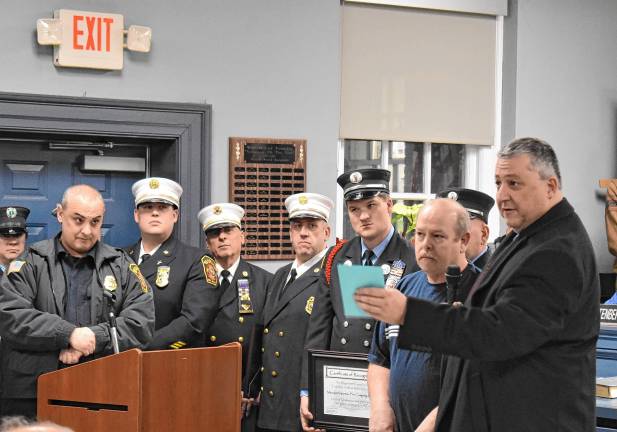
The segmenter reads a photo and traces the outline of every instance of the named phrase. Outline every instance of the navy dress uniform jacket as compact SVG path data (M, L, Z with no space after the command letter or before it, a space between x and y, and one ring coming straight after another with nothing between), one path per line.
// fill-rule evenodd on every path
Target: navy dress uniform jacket
M464 307L452 308L408 298L405 324L400 327L399 346L407 348L414 344L431 346L435 350L456 356L448 359L441 391L436 431L467 432L521 432L530 431L595 432L595 349L599 328L599 283L591 242L579 218L565 198L538 220L520 232L517 239L512 235L501 244L476 282Z
M305 348L310 349L328 350L345 352L368 353L375 323L372 318L346 318L344 315L341 290L338 275L337 265L350 262L354 265L362 265L361 239L358 235L342 246L332 261L330 284L328 286L324 271L319 284L319 289L315 302L315 309L310 319ZM403 260L406 264L404 275L419 270L415 258L415 253L409 242L396 231L387 246L374 265L381 266L385 264L389 266L396 260ZM308 388L308 356L305 354L302 370L302 388Z
M201 346L205 331L213 321L218 308L220 292L217 288L218 280L213 280L208 284L206 276L206 265L201 259L214 261L199 249L185 244L171 237L158 248L154 254L139 265L140 270L153 289L156 317L154 337L146 349L153 350ZM136 263L139 258L140 242L126 249Z
M263 316L263 310L266 299L268 285L272 277L271 273L240 258L240 262L229 287L226 291L221 293L215 319L207 331L205 341L205 346L217 346L232 342L240 342L242 346L242 356L243 378L247 367L247 361L250 338L254 325L262 322ZM239 314L238 279L248 279L251 303L253 308L253 313Z
M276 272L271 283L264 313L264 327L262 339L263 352L262 357L261 399L258 425L262 428L285 431L296 431L301 430L299 415L301 368L304 351L305 340L309 319L312 313L321 277L323 260L320 260L280 293L283 289L292 264L287 265Z

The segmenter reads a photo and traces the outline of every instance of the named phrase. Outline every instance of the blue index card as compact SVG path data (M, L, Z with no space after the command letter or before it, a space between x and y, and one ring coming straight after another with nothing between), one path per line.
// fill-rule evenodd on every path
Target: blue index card
M353 296L354 292L359 288L370 287L384 287L384 275L381 266L367 266L338 264L337 268L342 297L344 313L345 317L369 317L365 312L361 310L355 302Z

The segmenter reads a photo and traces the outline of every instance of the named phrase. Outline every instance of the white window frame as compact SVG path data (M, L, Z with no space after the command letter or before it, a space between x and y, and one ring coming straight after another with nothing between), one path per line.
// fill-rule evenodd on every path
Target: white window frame
M496 16L496 26L495 103L495 134L492 146L466 146L464 176L465 182L464 187L483 191L495 198L494 169L498 151L501 147L502 86L503 74L502 70L503 56L503 16ZM431 143L425 142L423 155L424 179L424 193L412 193L392 192L391 197L395 200L403 199L408 200L423 200L434 197L430 190L431 156ZM499 236L501 227L499 213L495 205L489 216L490 241ZM336 223L335 231L338 238L343 237L343 217L344 205L338 205L336 209ZM337 171L340 176L344 171L344 140L339 139L337 154ZM388 166L388 158L389 150L388 141L382 141L381 152L381 166ZM337 203L344 203L342 188L337 187Z

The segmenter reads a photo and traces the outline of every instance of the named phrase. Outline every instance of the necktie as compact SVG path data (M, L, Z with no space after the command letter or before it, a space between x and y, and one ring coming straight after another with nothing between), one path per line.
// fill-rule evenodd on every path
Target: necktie
M140 259L140 264L144 262L151 257L151 255L146 253L142 255Z
M292 268L289 279L286 283L283 289L280 293L279 297L279 299L282 294L295 280L297 276L297 272L295 268Z
M231 274L228 270L224 269L221 273L222 279L220 286L224 292L230 285L230 282L228 278Z
M372 266L373 264L373 257L375 256L372 250L368 249L363 253L362 259L364 267L365 266Z

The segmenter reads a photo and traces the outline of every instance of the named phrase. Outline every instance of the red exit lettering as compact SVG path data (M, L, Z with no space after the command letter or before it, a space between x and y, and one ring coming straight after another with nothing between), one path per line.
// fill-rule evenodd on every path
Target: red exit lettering
M114 19L109 17L102 17L78 15L73 15L73 49L78 50L106 51L109 52L111 48L110 44L111 40L111 29ZM103 47L103 41L102 34L105 33L105 43ZM84 42L84 35L85 37L85 45Z

